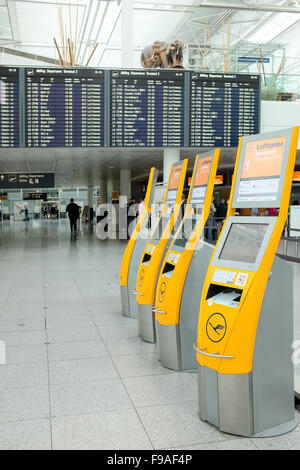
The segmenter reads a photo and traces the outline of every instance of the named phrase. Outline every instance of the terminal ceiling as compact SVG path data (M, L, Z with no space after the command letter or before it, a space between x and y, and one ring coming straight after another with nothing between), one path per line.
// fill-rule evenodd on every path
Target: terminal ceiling
M140 67L140 55L142 48L156 40L182 39L188 44L202 45L207 37L207 23L213 42L222 45L224 25L231 17L231 35L233 43L241 40L272 43L289 43L290 47L294 46L295 55L299 57L300 49L297 32L300 24L300 11L299 2L291 1L252 1L176 0L158 1L135 0L133 4L134 8L133 49L133 67ZM77 18L78 53L76 59L77 64L85 64L97 41L99 45L89 65L93 67L120 67L122 48L121 19L122 0L0 0L0 29L1 63L13 65L52 65L58 59L52 37L60 38L57 5L61 5L65 23L69 24L70 16L73 27L73 36ZM56 171L60 185L73 185L98 184L100 174L118 173L120 168L131 168L133 177L142 176L153 163L162 168L162 149L73 149L60 149L0 149L0 167L2 171ZM236 149L223 149L221 155L221 165L233 167ZM186 149L181 152L182 156L193 156L202 149ZM300 64L296 60L289 73L297 73Z

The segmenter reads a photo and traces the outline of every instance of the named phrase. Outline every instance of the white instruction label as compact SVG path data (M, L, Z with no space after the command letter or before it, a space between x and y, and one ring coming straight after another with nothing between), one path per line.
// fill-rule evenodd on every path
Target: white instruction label
M155 249L155 245L148 245L146 252L149 254L152 254L153 253Z
M235 285L240 287L244 287L246 283L248 278L248 274L239 272L241 273L238 273L235 283Z
M215 282L232 285L235 277L236 273L235 271L230 271L218 269L216 269L213 276L212 281Z

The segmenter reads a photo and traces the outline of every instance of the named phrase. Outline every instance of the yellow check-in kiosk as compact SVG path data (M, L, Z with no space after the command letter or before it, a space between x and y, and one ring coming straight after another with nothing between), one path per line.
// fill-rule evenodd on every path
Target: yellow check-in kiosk
M218 148L209 152L196 156L193 174L187 202L187 206L184 217L175 235L162 265L157 285L154 311L156 315L156 327L159 355L160 360L164 366L176 370L197 368L197 362L193 347L197 334L198 314L202 290L209 262L213 252L214 246L205 242L203 238L204 228L209 215L220 151Z
M154 303L157 280L160 268L173 236L176 230L176 226L180 218L182 197L188 162L188 158L172 164L165 193L161 216L154 227L141 258L136 283L136 298L138 310L138 315L139 333L142 339L151 342L156 342L155 319L155 315L152 310Z
M229 212L209 266L202 294L199 316L197 342L194 346L197 353L200 417L218 427L221 431L243 436L265 437L283 434L293 429L296 425L294 410L294 369L291 357L291 345L293 341L293 271L288 263L275 255L287 218L299 131L299 127L291 129L246 137L240 140L229 206ZM242 208L262 208L279 208L278 217L236 216L236 211Z
M149 238L149 232L147 228L151 211L151 207L154 201L155 187L157 182L158 170L153 167L150 172L146 194L144 204L144 208L142 213L127 244L122 260L120 278L120 286L122 309L122 314L127 317L136 318L137 316L137 307L135 299L132 295L128 294L136 287L136 280L141 257Z

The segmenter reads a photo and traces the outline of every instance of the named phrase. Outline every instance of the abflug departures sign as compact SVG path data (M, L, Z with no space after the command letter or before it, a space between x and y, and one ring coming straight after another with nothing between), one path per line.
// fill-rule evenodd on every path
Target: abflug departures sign
M54 173L0 173L0 189L21 189L38 188L55 188L55 182Z

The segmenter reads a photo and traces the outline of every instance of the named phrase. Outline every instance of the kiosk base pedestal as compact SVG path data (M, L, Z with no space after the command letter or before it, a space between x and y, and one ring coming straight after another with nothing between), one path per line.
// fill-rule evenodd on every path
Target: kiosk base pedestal
M156 341L155 315L151 310L150 305L143 305L137 304L138 318L139 332L141 339L148 342L155 343Z
M157 340L159 345L159 358L163 365L168 368L174 370L179 370L182 368L181 353L180 344L179 329L179 325L162 325L156 321Z
M122 312L123 316L127 317L131 317L130 316L129 297L128 286L120 286L121 300L122 308Z

